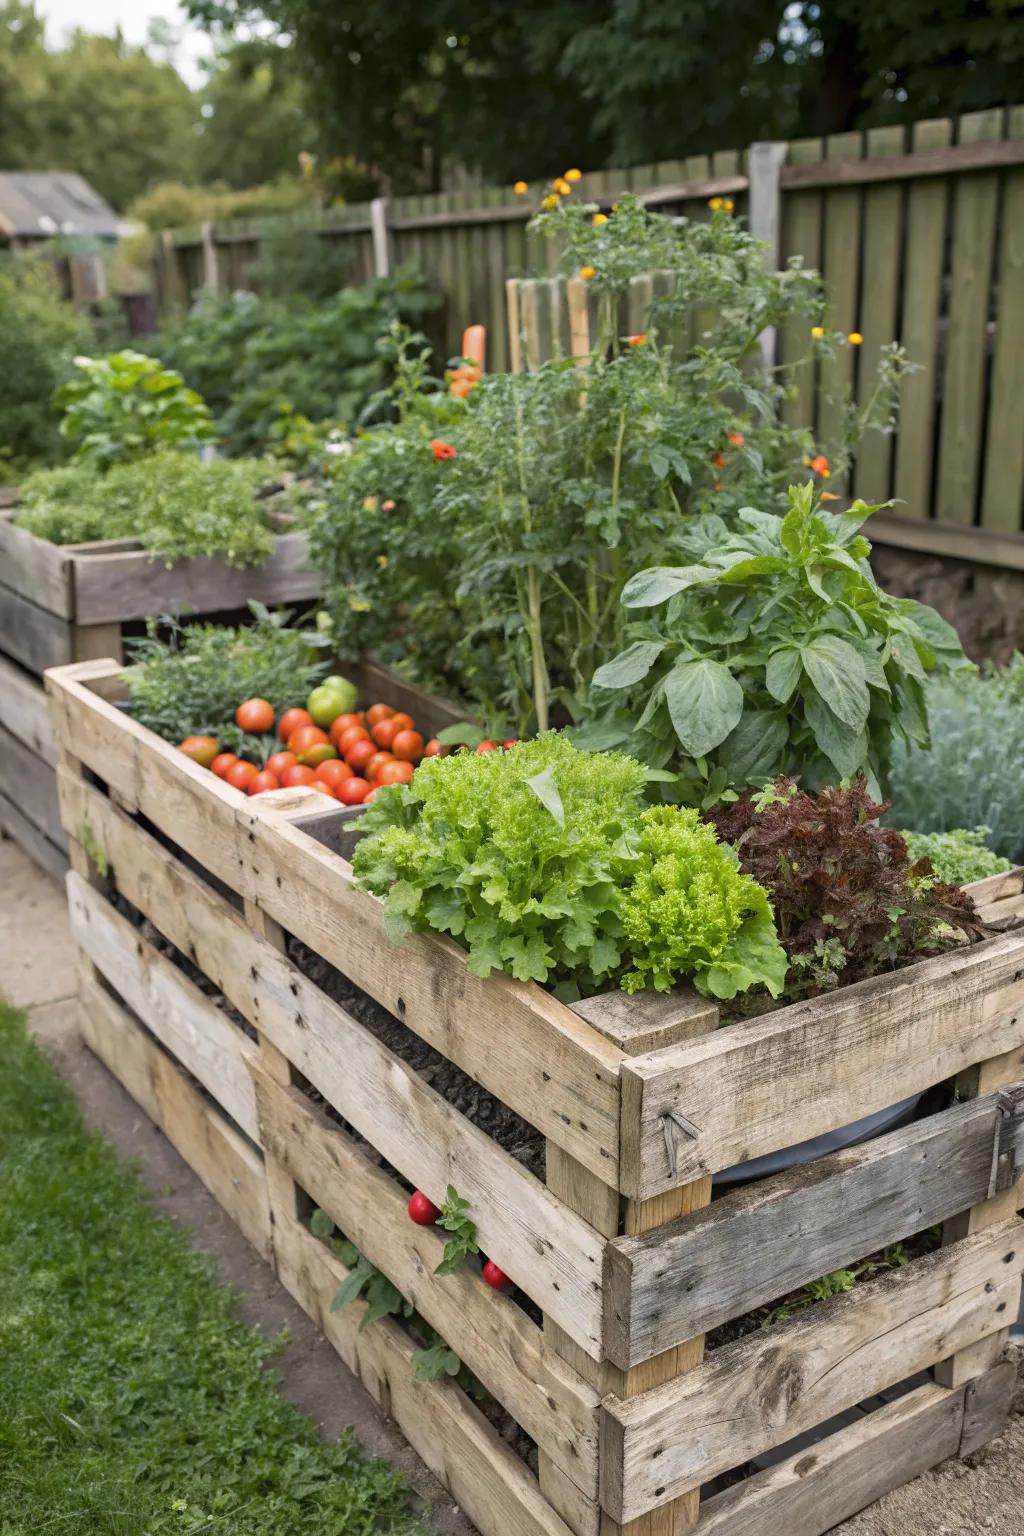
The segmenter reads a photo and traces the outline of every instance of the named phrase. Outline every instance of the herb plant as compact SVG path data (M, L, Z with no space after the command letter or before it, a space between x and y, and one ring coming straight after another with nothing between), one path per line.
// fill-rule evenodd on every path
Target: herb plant
M66 382L54 397L63 414L59 431L74 447L74 458L104 466L138 459L160 448L196 449L215 435L210 411L199 394L186 385L181 374L162 365L157 359L128 349L99 358L79 356L73 360L81 375Z
M665 991L685 975L711 995L730 997L761 981L777 994L785 969L762 891L737 871L735 855L698 826L696 813L680 807L642 808L647 775L642 765L619 753L580 753L561 735L551 733L504 751L430 759L421 764L411 785L382 793L364 815L353 863L362 886L384 899L386 931L396 939L413 930L448 932L469 949L469 970L482 976L498 968L521 980L537 980L568 1000L620 982L631 991L647 985Z
M0 482L10 478L12 472L59 458L61 446L53 402L54 391L73 371L72 356L88 343L89 329L84 317L61 299L52 263L32 257L20 256L0 260Z
M902 831L911 860L928 859L938 879L946 883L962 885L1008 871L1011 867L1010 861L992 851L987 842L991 830L983 825L971 829L961 828L946 832L924 833Z
M468 1256L479 1252L475 1222L469 1217L470 1202L459 1195L450 1183L447 1187L445 1202L437 1223L452 1235L446 1243L442 1259L435 1271L438 1275L449 1275L457 1272L464 1264Z
M239 628L200 624L182 626L172 620L162 621L170 636L161 639L157 623L151 623L148 636L127 641L131 664L123 674L128 693L128 711L139 723L175 743L190 735L214 735L223 749L237 752L252 742L233 722L239 702L255 697L268 700L277 715L310 692L328 668L326 661L319 659L320 637L315 633L287 627L285 615L271 615L261 604L251 603L256 622Z
M786 517L745 507L733 532L714 514L693 520L683 540L688 563L644 569L626 582L622 602L636 617L626 637L631 643L593 676L593 727L581 741L624 748L657 768L677 771L677 793L710 805L727 789L767 781L782 773L799 774L812 789L864 771L877 788L887 771L894 736L926 747L929 739L925 679L929 673L965 664L956 632L933 610L910 599L894 599L877 586L867 561L871 546L858 530L874 509L857 501L848 513L831 514L817 506L812 484L791 488Z
M742 869L762 884L770 895L780 939L788 957L787 996L812 995L889 970L911 957L938 953L984 934L970 897L958 887L937 880L927 860L912 862L901 834L878 823L888 804L873 801L863 775L852 783L810 794L785 777L757 793L748 792L711 813L721 836L735 846Z
M1017 655L1003 668L988 664L979 672L966 672L930 683L926 692L933 728L930 748L912 742L896 744L890 782L894 811L889 819L920 832L950 831L965 825L985 825L991 829L987 840L994 851L1016 863L1024 861L1024 701L1024 657Z
M196 455L166 448L136 462L118 464L103 474L92 464L80 463L35 473L24 483L17 524L56 544L131 537L166 565L195 556L219 555L236 567L262 563L272 553L273 541L258 494L272 474L264 461L201 461Z

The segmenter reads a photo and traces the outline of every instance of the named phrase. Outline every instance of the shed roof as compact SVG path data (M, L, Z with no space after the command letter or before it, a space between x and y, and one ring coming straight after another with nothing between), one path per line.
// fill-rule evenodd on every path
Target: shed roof
M0 236L40 239L60 234L88 234L113 238L117 235L118 216L81 175L69 172L20 172L0 171Z

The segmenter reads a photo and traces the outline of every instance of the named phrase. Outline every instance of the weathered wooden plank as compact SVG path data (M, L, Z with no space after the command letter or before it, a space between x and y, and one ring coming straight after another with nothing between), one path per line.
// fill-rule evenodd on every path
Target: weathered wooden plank
M876 386L876 373L884 349L897 334L898 289L901 246L900 239L904 189L896 182L873 185L864 194L863 300L861 322L864 339L858 361L858 404L864 410ZM853 493L872 504L888 500L893 435L872 429L867 433L857 452ZM902 152L905 130L900 126L869 129L866 136L867 157L888 156Z
M870 534L872 543L950 557L1013 570L1024 570L1024 536L1016 533L1000 533L989 529L913 519L907 516L879 513L871 517Z
M238 568L217 557L196 557L167 567L142 550L74 557L76 621L81 626L144 618L163 612L222 612L245 608L249 600L273 603L311 600L320 593L320 577L310 566L306 535L291 532L276 538L273 554L262 566Z
M386 1413L393 1418L422 1459L440 1477L483 1536L573 1536L569 1529L551 1509L525 1465L499 1437L462 1391L449 1380L427 1383L416 1381L412 1370L413 1342L392 1319L380 1319L359 1332L366 1305L359 1299L340 1312L330 1312L330 1303L348 1273L343 1264L297 1222L275 1232L275 1262L281 1282L299 1302Z
M58 618L69 619L73 617L74 609L68 557L65 549L49 542L14 524L13 513L0 514L0 582Z
M73 660L72 628L69 621L31 601L29 597L5 584L0 584L0 634L3 652L37 675L41 675L48 667L63 665Z
M986 907L991 910L999 903L1012 901L1024 892L1024 869L1017 867L1006 872L996 874L968 884L965 888L979 908Z
M51 765L56 765L57 751L44 690L42 683L0 655L0 724L38 757Z
M262 1159L183 1075L170 1058L141 1030L131 1017L83 967L79 976L80 1019L84 1040L164 1134L263 1258L270 1255L270 1221Z
M964 1407L964 1389L952 1391L928 1384L871 1413L804 1450L709 1499L703 1506L696 1536L820 1536L885 1494L959 1452Z
M240 1128L255 1142L259 1138L255 1094L246 1063L254 1053L253 1045L233 1021L173 964L146 940L73 870L67 877L69 918L72 936L131 1009L183 1067L196 1078Z
M963 134L961 144L952 147L928 150L915 148L911 153L891 158L846 159L783 169L783 185L796 187L841 185L856 186L864 183L947 175L951 173L982 170L1016 165L1024 162L1024 136L998 142L969 142Z
M66 844L59 813L55 769L0 724L0 791L21 813L24 818L43 833L56 847L61 848Z
M547 993L498 974L485 979L470 975L464 953L452 941L429 935L415 936L397 951L384 936L381 903L356 889L350 865L297 830L276 826L272 853L266 829L257 837L257 814L249 801L65 675L48 678L61 737L72 754L102 775L130 809L139 809L180 846L242 896L256 901L272 916L470 1074L611 1184L615 1184L618 1149L618 1064L622 1054ZM481 1032L477 1020L488 1017L493 1027Z
M998 304L984 475L981 520L984 527L1017 531L1021 529L1021 487L1024 482L1024 391L1021 387L1020 360L1024 353L1024 166L1008 171L1003 182L1001 220L1002 230L997 281ZM1024 141L1024 106L1010 109L1009 133Z
M571 1005L572 1011L630 1056L635 1056L702 1035L719 1026L719 1008L691 989L682 988L670 993L645 992L631 995L618 991L605 992Z
M1012 933L779 1010L686 1044L624 1062L621 1070L623 1102L620 1188L644 1198L705 1172L713 1172L841 1127L950 1077L971 1064L1013 1049L1024 1041L1024 936ZM665 1141L666 1115L679 1111L699 1132L694 1136L675 1131L676 1173L672 1172Z
M815 190L785 192L782 203L782 254L786 263L799 256L805 268L817 270L821 265L822 242L822 194ZM782 415L789 425L813 430L815 422L815 363L807 356L811 340L806 319L799 317L782 329L782 360L791 371L800 359L805 359L792 376L792 396L785 401ZM797 169L803 163L818 163L821 156L821 139L791 141L787 166Z
M969 1208L1020 1177L1016 1137L1024 1120L1024 1101L989 1093L859 1147L848 1148L729 1194L703 1210L638 1237L619 1237L607 1246L605 1262L605 1343L609 1358L626 1367L772 1301L818 1277Z
M830 325L846 333L861 329L858 314L859 267L861 227L860 195L857 188L840 184L824 192L823 274L828 288ZM833 358L824 360L820 368L820 390L818 406L818 440L821 449L832 458L841 446L843 433L843 401L854 380L855 356L851 347L840 347ZM862 156L862 136L855 132L831 135L826 138L826 158L830 161ZM828 481L829 490L841 494L846 488L846 478L835 476Z
M948 339L937 472L936 518L970 526L974 521L982 454L981 432L984 408L987 337L999 179L994 171L980 172L958 182L955 193ZM1002 109L966 115L961 121L960 136L962 144L1001 139Z
M4 794L0 792L0 831L15 841L37 866L62 884L68 867L65 841L55 844L33 823L25 816L21 809Z
M973 1454L1002 1432L1006 1425L1017 1380L1017 1370L1014 1361L1002 1361L990 1371L967 1382L965 1387L963 1425L958 1454L962 1457Z
M760 1335L718 1349L698 1370L628 1402L606 1399L603 1411L601 1483L603 1508L617 1520L634 1519L712 1477L803 1432L933 1363L938 1356L1000 1329L1016 1302L1024 1260L1024 1223L1011 1222L920 1259L901 1270L856 1288Z
M439 1279L433 1274L442 1258L446 1239L440 1229L418 1227L408 1220L405 1193L397 1183L372 1162L365 1151L296 1089L280 1087L254 1065L262 1145L370 1261L382 1270L422 1317L456 1348L464 1362L568 1476L595 1502L597 1493L598 1395L546 1344L541 1329L513 1302L487 1289L470 1269Z
M88 814L91 827L117 877L119 889L215 982L232 1004L315 1085L347 1122L374 1144L387 1160L440 1205L449 1180L470 1200L485 1250L546 1310L556 1316L586 1351L599 1356L602 1243L590 1227L547 1193L543 1185L461 1115L264 940L249 931L243 918L221 897L92 790L62 774L61 786L66 816Z

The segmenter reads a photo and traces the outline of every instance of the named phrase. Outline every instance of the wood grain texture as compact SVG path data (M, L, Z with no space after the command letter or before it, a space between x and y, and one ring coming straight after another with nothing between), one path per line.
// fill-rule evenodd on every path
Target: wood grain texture
M841 1127L950 1077L974 1063L1024 1044L1024 936L1012 933L841 989L829 996L790 1005L757 1020L728 1027L705 1038L625 1062L622 1069L623 1117L621 1188L647 1197L703 1172L712 1172ZM696 1138L677 1137L677 1177L671 1178L661 1118L672 1109L681 1110L701 1131Z
M887 1405L708 1500L702 1509L696 1536L821 1536L883 1496L958 1452L964 1411L963 1390L953 1392L928 1384Z
M1024 484L1024 390L1021 386L1020 358L1024 355L1024 164L1006 172L1002 186L1001 237L998 258L998 308L986 440L981 519L983 527L1020 532L1022 512L1021 489ZM1010 134L1024 140L1024 107L1015 107L1009 113Z
M18 808L22 815L58 848L67 846L61 823L56 788L55 769L0 724L0 791Z
M296 1089L276 1085L254 1064L262 1143L268 1158L277 1161L370 1261L382 1270L422 1317L456 1347L462 1360L592 1502L597 1494L598 1395L547 1345L540 1329L513 1301L490 1292L470 1268L439 1279L434 1273L444 1254L445 1236L438 1228L417 1226L408 1219L406 1193L396 1181L373 1163L364 1149Z
M57 750L44 689L42 683L0 655L0 725L49 765L56 766Z
M607 1246L605 1262L605 1346L610 1359L625 1367L768 1303L806 1283L966 1209L995 1192L1001 1152L1008 1150L1005 1183L1018 1178L1021 1168L1015 1137L1024 1121L1024 1105L1005 1106L995 1093L950 1109L858 1147L840 1151L730 1193L704 1210L639 1237L619 1237Z
M73 617L74 611L69 559L65 550L14 524L12 511L0 514L0 583L19 593L56 617L67 620Z
M964 1388L964 1408L962 1432L958 1453L961 1458L974 1454L1003 1431L1006 1425L1016 1385L1017 1371L1014 1361L1001 1361L994 1369L969 1381Z
M602 1444L602 1507L616 1519L631 1519L798 1434L928 1366L953 1350L998 1331L1016 1304L1024 1261L1024 1224L1015 1221L974 1236L822 1304L754 1338L741 1339L716 1351L698 1370L629 1402L604 1401Z
M64 841L59 845L52 842L43 831L27 818L19 805L0 792L0 831L17 843L39 868L59 882L63 882L68 866L68 858Z
M4 653L36 675L41 675L47 668L66 664L74 660L71 623L67 620L36 604L22 591L0 582L0 644Z
M80 971L79 990L82 1035L88 1045L164 1134L259 1253L266 1258L270 1253L270 1220L262 1162L258 1154L180 1072L171 1059L142 1031L130 1015L84 970Z
M630 1057L700 1036L719 1026L719 1008L691 989L681 988L670 993L644 992L633 995L618 991L605 992L571 1005L572 1011Z

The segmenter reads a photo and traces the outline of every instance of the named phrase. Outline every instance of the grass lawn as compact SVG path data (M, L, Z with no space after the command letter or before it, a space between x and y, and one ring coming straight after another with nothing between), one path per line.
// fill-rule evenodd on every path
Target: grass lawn
M324 1445L312 1424L280 1398L263 1340L233 1315L231 1295L173 1227L153 1211L141 1183L100 1137L84 1129L71 1094L25 1033L23 1016L0 1003L0 1536L367 1536L423 1533L409 1513L403 1479L384 1464L369 1460L350 1439Z

